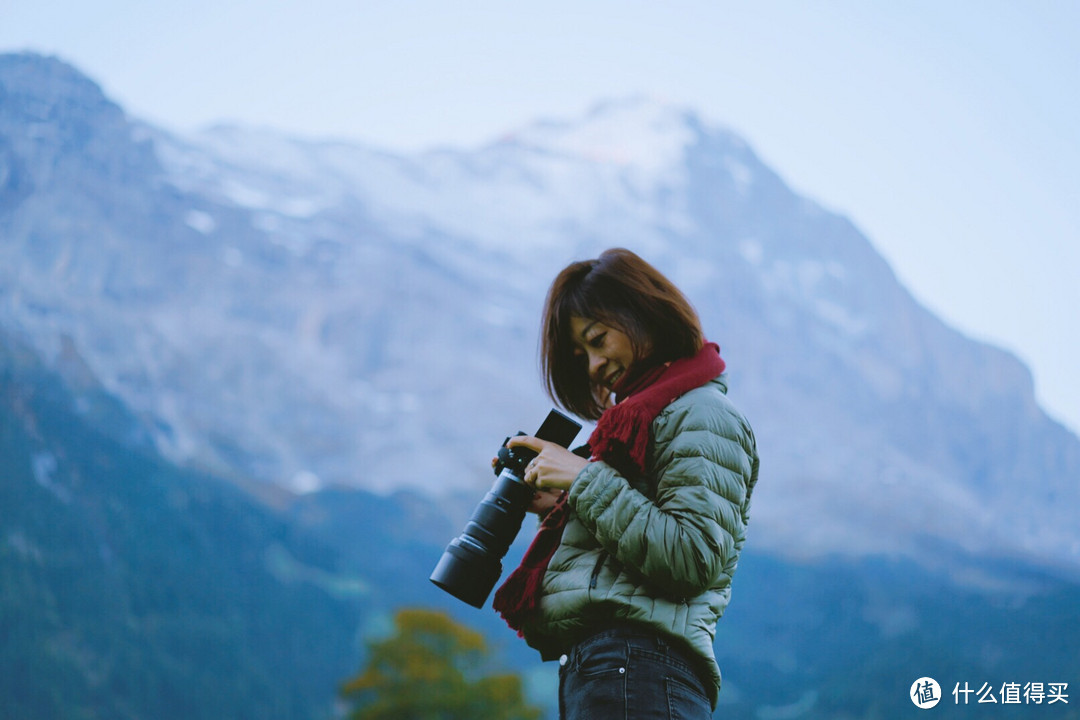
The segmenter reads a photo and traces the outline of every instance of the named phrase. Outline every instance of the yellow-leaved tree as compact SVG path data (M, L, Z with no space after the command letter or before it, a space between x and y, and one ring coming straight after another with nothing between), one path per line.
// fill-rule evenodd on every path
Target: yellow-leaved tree
M422 609L401 609L394 617L395 632L389 638L369 643L369 658L364 672L342 684L341 695L350 706L349 719L362 720L538 720L540 709L525 703L520 676L512 674L487 674L488 650L482 635L453 621L446 613Z

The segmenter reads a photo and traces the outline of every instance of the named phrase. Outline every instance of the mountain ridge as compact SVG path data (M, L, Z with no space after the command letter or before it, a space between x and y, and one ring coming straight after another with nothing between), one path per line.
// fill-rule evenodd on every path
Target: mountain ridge
M630 246L670 275L692 299L729 363L733 397L751 418L758 435L765 479L754 504L755 543L790 556L961 551L1077 567L1080 553L1067 509L1079 494L1071 480L1080 474L1080 441L1036 406L1030 373L1012 354L964 338L915 301L853 223L796 194L736 136L684 109L632 101L601 105L582 120L541 123L471 151L444 149L412 156L231 128L183 137L125 118L118 107L101 115L97 98L57 104L43 135L13 105L0 105L0 146L9 188L1 196L0 321L24 330L46 357L58 358L64 336L107 389L135 409L166 456L229 476L307 490L341 483L381 491L405 487L461 497L487 488L486 463L503 437L538 423L550 405L535 374L537 317L548 281L563 264L613 245ZM0 64L0 87L37 88L30 75L48 76L56 60L25 58ZM98 175L82 154L90 145L105 159L96 165L127 169ZM60 129L84 127L69 148ZM69 166L72 178L51 172Z
M112 110L57 97L41 128L9 103L12 61L0 55L0 507L0 658L0 707L25 717L326 718L333 713L336 682L360 668L362 641L383 633L395 606L439 607L484 632L509 667L524 668L529 694L553 716L557 666L543 663L492 612L469 609L426 581L433 563L492 480L488 459L507 433L532 430L549 408L535 372L536 314L554 268L623 240L617 229L633 229L633 244L687 290L729 363L732 394L756 428L764 464L731 605L718 627L716 649L725 680L718 717L908 717L911 681L929 675L940 680L946 706L953 683L1073 683L1077 675L1077 564L1072 556L1077 441L1037 410L1025 369L1005 352L968 343L912 300L854 224L796 195L731 135L701 133L682 157L684 177L655 184L621 176L624 165L519 153L507 145L405 158L358 149L383 176L317 206L320 170L309 183L216 159L217 150L187 143L203 174L186 175L169 164L166 145L188 142ZM21 87L41 87L58 61L34 56L18 60ZM428 207L402 190L427 185L426 199L464 178L447 200ZM264 201L254 208L239 204L235 180L254 182ZM500 199L499 227L469 232L494 198ZM503 564L515 564L529 539L523 531ZM526 245L501 247L504 231Z

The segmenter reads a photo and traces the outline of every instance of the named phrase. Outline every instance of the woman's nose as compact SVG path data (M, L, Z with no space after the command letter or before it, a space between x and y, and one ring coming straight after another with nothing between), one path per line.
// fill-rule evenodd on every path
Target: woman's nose
M606 360L602 355L594 353L589 355L589 371L590 375L595 375L598 370L605 364Z

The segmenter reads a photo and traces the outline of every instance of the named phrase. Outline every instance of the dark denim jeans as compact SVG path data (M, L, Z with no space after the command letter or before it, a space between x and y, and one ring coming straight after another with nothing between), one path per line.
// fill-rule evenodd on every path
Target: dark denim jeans
M694 670L695 661L689 651L671 644L658 634L648 629L625 626L602 630L578 644L560 660L560 719L565 720L707 720L712 717L710 700L702 679Z

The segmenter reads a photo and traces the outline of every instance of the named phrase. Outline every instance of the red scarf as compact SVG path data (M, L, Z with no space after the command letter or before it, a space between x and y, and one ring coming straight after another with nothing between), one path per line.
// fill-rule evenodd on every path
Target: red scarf
M627 375L612 389L618 399L617 404L604 412L589 440L593 460L602 460L625 476L645 474L652 420L668 405L678 397L720 375L726 369L716 344L707 342L696 355L651 368L638 375ZM525 621L538 605L543 578L549 562L560 544L563 530L569 517L568 492L563 492L556 504L547 514L520 565L496 592L492 606L519 635Z

